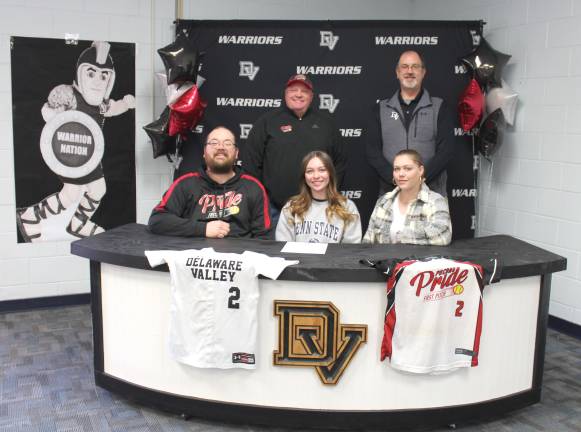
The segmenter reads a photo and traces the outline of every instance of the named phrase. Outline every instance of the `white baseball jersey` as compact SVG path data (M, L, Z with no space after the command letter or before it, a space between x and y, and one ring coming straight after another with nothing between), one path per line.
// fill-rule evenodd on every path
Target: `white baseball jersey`
M388 270L387 305L381 354L381 361L388 357L393 368L414 373L442 373L462 367L477 366L482 322L482 310L483 268L479 265L471 263L442 258L425 260L408 260L400 262Z
M299 263L248 251L241 254L215 252L211 247L200 250L172 251L144 251L152 267L167 262L170 272L172 294L170 310L169 353L176 361L197 367L210 368L239 368L254 369L256 364L257 310L259 296L258 277L259 273L275 280L287 266Z

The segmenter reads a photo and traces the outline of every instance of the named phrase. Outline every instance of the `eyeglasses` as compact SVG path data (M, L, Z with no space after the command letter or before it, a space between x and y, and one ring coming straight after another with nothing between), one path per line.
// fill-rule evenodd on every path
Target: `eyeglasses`
M423 65L419 64L410 64L412 65L404 64L403 64L398 65L398 66L400 70L408 70L417 71L423 68Z
M235 143L231 140L225 140L221 141L217 140L211 140L206 143L206 145L212 148L216 148L221 144L224 148L228 149L232 149L235 145Z

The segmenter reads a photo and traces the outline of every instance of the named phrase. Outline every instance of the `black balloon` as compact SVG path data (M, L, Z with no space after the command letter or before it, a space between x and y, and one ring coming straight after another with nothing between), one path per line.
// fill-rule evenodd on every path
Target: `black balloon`
M501 82L502 70L512 55L505 54L494 49L490 45L482 36L480 44L473 52L461 58L463 62L469 66L474 72L475 78L482 87L501 87Z
M157 50L163 62L165 67L168 85L178 82L189 81L196 83L197 79L197 75L201 56L197 49L186 36L180 33L174 42L164 47Z
M498 151L502 144L504 135L504 131L506 127L506 121L500 108L499 108L487 116L484 120L480 128L478 138L478 152L488 159Z
M153 157L156 158L162 155L175 153L176 149L176 138L168 135L168 126L170 114L170 110L167 106L158 119L143 127L143 128L151 140L153 151Z

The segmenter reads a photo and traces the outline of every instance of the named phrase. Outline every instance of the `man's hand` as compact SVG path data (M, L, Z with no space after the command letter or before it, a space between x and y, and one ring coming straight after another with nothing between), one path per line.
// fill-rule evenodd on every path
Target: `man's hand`
M226 222L217 220L206 223L206 238L222 238L226 237L229 233L230 229L230 224Z

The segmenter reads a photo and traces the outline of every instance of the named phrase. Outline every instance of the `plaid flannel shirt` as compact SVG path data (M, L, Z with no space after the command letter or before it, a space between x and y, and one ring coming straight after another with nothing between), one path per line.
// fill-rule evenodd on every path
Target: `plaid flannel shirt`
M400 191L399 187L379 198L370 219L368 228L361 243L401 243L427 245L446 245L451 242L452 228L447 200L437 193L432 191L423 183L420 191L416 200L410 203L405 218L404 227L393 240L390 231L393 218L393 202L396 196Z

